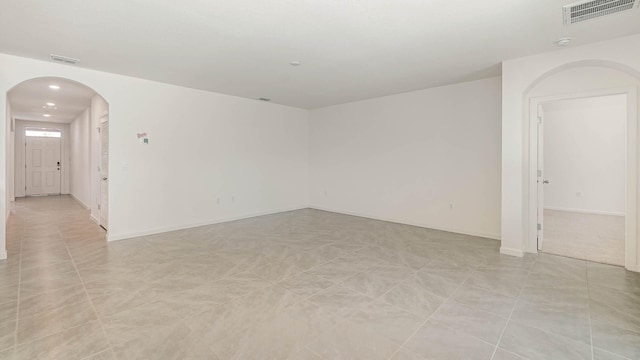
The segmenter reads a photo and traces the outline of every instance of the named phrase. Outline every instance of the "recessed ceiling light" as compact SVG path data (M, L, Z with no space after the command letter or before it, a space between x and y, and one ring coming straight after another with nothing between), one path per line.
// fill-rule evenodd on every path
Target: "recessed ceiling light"
M559 39L555 42L556 46L561 47L565 47L569 45L572 40L573 39L569 37L565 37Z
M291 60L290 65L294 66L298 66L302 64L301 63L300 61L292 61Z
M49 117L52 115L48 114L43 114L44 117Z
M51 106L52 107L56 105L56 104L51 102L47 102L46 104L47 106Z
M52 89L56 90L60 89L60 86L56 85L49 85L49 88Z

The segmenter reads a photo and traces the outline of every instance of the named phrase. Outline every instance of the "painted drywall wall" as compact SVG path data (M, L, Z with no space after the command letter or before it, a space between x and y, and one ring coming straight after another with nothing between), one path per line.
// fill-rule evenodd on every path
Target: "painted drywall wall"
M90 166L90 137L89 130L91 109L87 108L72 121L69 126L70 156L70 194L84 206L88 209L91 199Z
M91 101L90 126L90 180L89 178L91 198L90 201L91 218L94 222L99 223L100 213L99 205L100 203L100 193L101 177L99 167L101 163L100 150L100 135L98 131L100 124L100 119L108 116L108 103L99 95L95 95Z
M522 256L525 251L535 252L534 242L530 240L534 230L530 228L529 215L534 205L529 200L528 184L530 171L529 154L529 96L535 94L531 89L545 79L579 67L595 67L609 69L619 74L640 78L640 34L593 44L565 49L506 61L502 65L502 180L501 253ZM573 78L573 83L567 82L560 87L551 90L556 94L562 93L576 87L583 87L583 91L589 90L585 81L591 83L599 89L606 88L606 82L598 83L597 77ZM640 269L638 248L628 251L632 265L626 268L633 269Z
M500 113L501 80L497 77L487 79L311 110L310 173L310 201L312 207L356 215L499 239L500 231Z
M109 102L110 129L109 239L113 240L269 213L307 207L306 181L308 173L308 114L306 110L165 84L124 76L1 54L0 59L0 93L5 93L18 83L32 78L50 76L67 78L88 85ZM5 190L6 159L0 156L0 191L4 200ZM148 132L151 144L141 145L135 135L140 132ZM2 127L0 147L6 147L6 128ZM0 113L5 113L6 101L0 102ZM0 226L5 227L4 217Z
M15 197L24 197L26 184L25 180L26 176L25 169L25 145L26 141L25 136L25 132L27 128L39 128L56 129L61 131L61 194L69 194L70 190L70 150L69 124L54 123L34 121L15 120L15 148L14 157L15 171L14 175L15 189Z
M7 189L8 201L15 201L14 189L15 181L14 177L15 169L14 171L15 153L15 118L12 112L10 103L7 103L7 118L9 121L7 124L7 132L8 136L7 145Z
M15 139L15 120L12 113L10 103L6 100L5 117L7 121L4 127L6 134L5 152L6 156L6 162L0 171L4 170L3 178L5 179L4 189L0 184L0 189L5 191L4 196L0 196L0 205L4 211L3 216L0 216L0 224L6 223L10 214L10 203L15 200L14 193L14 178L15 174L14 167L14 155ZM5 231L0 231L0 259L5 259L7 256L6 247L4 246L4 241ZM5 99L8 97L5 93Z
M615 96L595 97L554 102L543 105L544 113L544 178L550 182L544 186L544 207L547 209L623 216L625 212L625 174L627 105L625 94Z

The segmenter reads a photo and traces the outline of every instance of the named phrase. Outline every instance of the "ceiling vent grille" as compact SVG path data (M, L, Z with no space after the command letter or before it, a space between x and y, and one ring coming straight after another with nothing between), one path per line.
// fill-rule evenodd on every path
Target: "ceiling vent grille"
M633 9L635 7L640 4L640 0L586 0L564 6L564 23L568 25L608 15Z
M52 54L50 54L50 56L51 60L67 64L77 64L79 61L80 60L68 57Z

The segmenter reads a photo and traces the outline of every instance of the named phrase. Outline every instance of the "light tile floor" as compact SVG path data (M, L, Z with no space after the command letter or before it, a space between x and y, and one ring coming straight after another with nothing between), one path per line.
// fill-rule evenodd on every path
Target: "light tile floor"
M544 238L542 251L546 253L609 264L624 266L625 248L625 216L615 216L552 210L546 209L544 213Z
M106 244L103 231L88 220L88 213L69 197L18 199L9 222L9 259L0 263L0 359L433 359L640 359L640 276L617 267L547 255L518 258L499 255L497 241L313 210L296 211Z

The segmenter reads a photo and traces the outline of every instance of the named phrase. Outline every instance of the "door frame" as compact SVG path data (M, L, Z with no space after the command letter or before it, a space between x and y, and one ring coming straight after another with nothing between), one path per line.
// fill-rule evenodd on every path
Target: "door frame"
M536 175L536 188L537 196L536 200L537 204L537 221L536 236L537 242L536 249L541 252L544 239L544 191L539 191L544 188L545 183L544 164L544 111L543 104L538 104L537 107L536 118L538 119L537 123L537 149L536 154L537 158Z
M63 165L64 163L63 158L65 154L64 149L64 132L62 128L44 127L26 126L22 129L25 133L23 134L24 142L23 161L24 167L24 182L25 188L24 197L36 197L40 196L61 195L63 192L63 182L64 178L63 173L64 170ZM26 150L27 146L28 136L26 136L26 131L30 129L33 130L48 130L60 132L60 139L59 143L60 149L60 169L58 173L60 177L60 189L59 193L46 194L34 195L29 195L28 192L27 177L28 179L27 157L28 155Z
M99 210L97 222L99 226L100 226L107 231L107 237L108 239L109 223L109 204L107 204L106 216L107 224L102 224L104 208L102 201L103 199L102 193L103 187L103 182L102 163L103 149L106 145L107 151L109 151L109 141L105 145L102 140L103 139L102 132L102 125L106 123L110 126L109 119L109 111L101 115L98 120L98 134L99 152L100 154L98 158L99 169L97 179L98 192ZM109 193L108 178L107 181L107 201L108 202ZM108 131L109 131L107 127L107 136L109 135Z
M538 120L538 107L546 102L613 95L627 95L626 151L625 204L625 268L634 271L640 271L637 258L639 249L637 235L637 172L638 106L637 87L625 87L620 88L605 89L583 92L530 98L529 105L529 171L528 185L529 189L528 230L526 248L526 252L538 253L537 244L538 191L537 186L538 154Z

